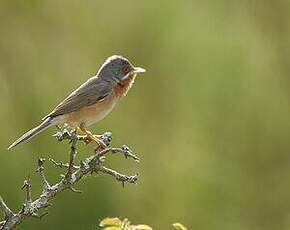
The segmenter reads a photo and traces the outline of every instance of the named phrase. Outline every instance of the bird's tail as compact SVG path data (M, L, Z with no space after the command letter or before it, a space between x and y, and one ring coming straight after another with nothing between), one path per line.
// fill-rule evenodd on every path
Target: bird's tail
M14 147L22 143L24 143L31 139L35 136L48 128L56 123L54 118L48 117L42 123L36 127L30 130L24 134L18 139L8 147L8 151L9 150Z

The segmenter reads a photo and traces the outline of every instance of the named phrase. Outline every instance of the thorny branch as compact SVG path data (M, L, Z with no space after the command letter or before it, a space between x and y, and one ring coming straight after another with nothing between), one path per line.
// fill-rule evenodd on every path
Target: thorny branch
M107 132L99 136L108 147L106 148L99 147L95 149L94 154L80 162L80 166L75 164L75 160L77 153L77 141L86 141L86 136L76 134L76 132L69 132L66 130L58 132L54 135L58 141L68 140L70 144L70 154L69 163L58 162L50 158L49 160L57 167L66 170L66 173L62 177L60 181L53 185L50 185L46 178L44 171L44 167L45 159L41 158L38 160L36 172L39 174L42 182L42 193L34 200L32 199L31 190L31 184L30 177L27 177L24 181L22 188L26 193L26 197L21 209L15 213L9 208L0 195L0 209L4 214L4 220L0 222L0 229L13 229L28 217L35 217L40 219L49 212L39 213L40 209L46 208L50 206L50 201L54 198L61 192L65 190L70 190L78 193L82 192L72 187L85 176L95 173L103 173L112 176L124 186L125 183L134 183L138 180L138 175L128 176L120 173L113 169L108 168L104 166L105 160L105 156L110 153L115 154L123 154L126 158L130 158L139 163L139 158L126 146L119 148L113 148L109 147L112 137L111 133Z

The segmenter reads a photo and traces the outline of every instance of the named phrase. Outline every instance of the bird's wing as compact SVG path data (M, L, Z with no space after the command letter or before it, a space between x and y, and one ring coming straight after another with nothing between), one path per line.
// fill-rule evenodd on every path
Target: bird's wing
M109 96L112 92L112 88L111 84L99 78L95 77L93 77L86 82L73 92L67 97L58 105L56 107L52 112L42 119L46 119L48 117L55 117L59 115L65 114L76 111L84 107L89 106L102 101Z

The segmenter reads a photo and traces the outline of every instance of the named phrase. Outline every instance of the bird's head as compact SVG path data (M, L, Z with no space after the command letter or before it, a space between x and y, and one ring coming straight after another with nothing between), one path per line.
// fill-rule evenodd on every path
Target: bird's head
M98 76L106 80L111 81L118 83L125 79L132 74L142 73L146 71L145 69L138 67L134 67L130 61L122 56L115 55L110 57L105 61L105 62L100 69L98 73Z

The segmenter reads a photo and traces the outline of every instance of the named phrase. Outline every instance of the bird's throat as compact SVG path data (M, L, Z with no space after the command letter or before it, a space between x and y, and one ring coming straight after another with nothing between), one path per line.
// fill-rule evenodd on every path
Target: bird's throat
M120 97L125 97L129 90L132 86L135 80L136 76L136 74L134 73L132 74L131 74L124 79L120 81L117 85L115 85L113 90L115 95L115 96Z

